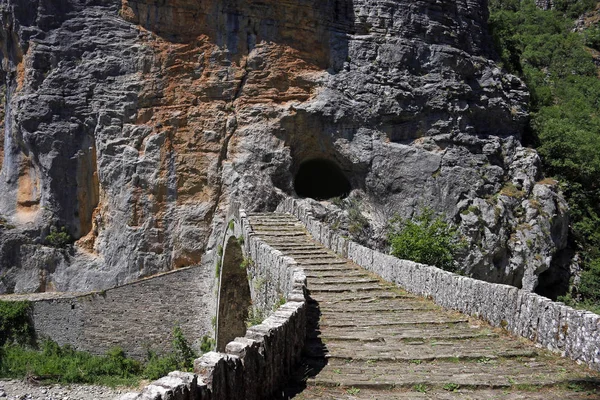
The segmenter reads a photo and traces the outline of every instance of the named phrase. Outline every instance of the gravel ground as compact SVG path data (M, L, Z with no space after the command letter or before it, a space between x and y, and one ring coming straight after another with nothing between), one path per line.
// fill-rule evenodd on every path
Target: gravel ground
M83 385L61 385L57 384L45 386L46 385L32 385L19 380L0 380L0 400L108 400L112 400L124 393L132 391L132 388L112 388L99 386Z

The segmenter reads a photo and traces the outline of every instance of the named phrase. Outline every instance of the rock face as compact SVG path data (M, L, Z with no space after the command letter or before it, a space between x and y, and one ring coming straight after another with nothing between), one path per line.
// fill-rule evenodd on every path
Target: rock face
M295 194L294 178L306 162L319 158L337 166L360 197L375 232L394 212L407 217L427 205L459 223L470 244L462 264L465 272L484 279L534 289L539 274L550 267L566 244L567 210L555 183L541 180L538 155L518 143L525 123L528 94L522 82L497 68L487 32L487 2L479 0L441 1L375 0L217 1L93 0L0 0L0 34L4 104L4 147L0 177L0 213L6 222L0 228L0 292L101 289L162 271L200 263L211 269L226 206L235 201L250 211L272 210L285 195ZM52 226L65 228L76 241L72 248L58 249L43 246Z

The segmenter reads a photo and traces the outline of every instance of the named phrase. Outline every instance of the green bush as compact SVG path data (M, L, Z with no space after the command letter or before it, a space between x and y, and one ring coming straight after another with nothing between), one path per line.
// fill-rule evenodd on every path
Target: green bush
M26 301L13 302L7 301L0 301L0 346L14 343L26 345L33 343L34 333L30 321L31 303Z
M73 242L73 239L69 233L67 232L65 227L63 227L59 230L55 227L53 225L50 229L50 233L45 237L45 243L50 246L58 248L65 248L69 244Z
M151 380L155 380L160 378L166 375L170 372L178 369L177 361L173 355L159 356L155 353L150 351L148 354L147 359L142 375L145 378Z
M452 225L445 222L441 215L436 216L431 209L424 208L418 216L412 219L402 219L396 216L390 223L388 238L391 245L391 254L399 258L435 266L450 271L456 270L455 263L456 254L463 246L457 231Z
M202 353L206 353L214 350L216 345L216 341L212 338L206 335L202 337L202 339L200 349Z
M178 369L184 371L190 371L193 369L193 365L194 361L197 357L197 355L191 347L188 341L184 336L182 331L179 325L176 325L173 330L173 340L172 345L174 352L174 354Z

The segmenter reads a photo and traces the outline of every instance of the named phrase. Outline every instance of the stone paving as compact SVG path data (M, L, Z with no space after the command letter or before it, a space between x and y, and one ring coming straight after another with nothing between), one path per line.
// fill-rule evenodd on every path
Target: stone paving
M412 295L382 280L348 260L341 258L312 239L300 222L289 214L249 214L253 229L265 242L296 260L306 271L310 295L309 322L304 362L293 380L279 398L304 400L321 399L543 399L600 399L600 375L572 361L536 347L525 339L512 337L501 329L495 329L483 322L452 311L445 310L426 299Z

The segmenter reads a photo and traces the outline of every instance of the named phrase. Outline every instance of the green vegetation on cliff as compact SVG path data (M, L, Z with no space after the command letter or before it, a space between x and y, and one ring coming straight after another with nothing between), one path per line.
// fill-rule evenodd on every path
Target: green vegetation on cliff
M546 174L557 178L563 183L562 189L570 205L572 221L570 236L572 244L580 253L583 270L580 284L563 299L569 302L578 302L584 307L600 309L600 83L598 66L594 63L593 54L600 46L600 29L594 25L574 33L574 19L598 5L596 0L555 0L555 9L544 11L536 7L534 0L490 0L490 28L504 68L522 77L531 91L529 132L525 140L536 147L542 159Z
M447 271L455 271L455 259L462 246L458 233L455 227L447 223L441 215L436 216L431 209L426 208L421 210L420 214L412 219L402 219L398 217L393 218L389 227L388 239L391 245L391 254L401 259L405 259L429 265L434 265Z

